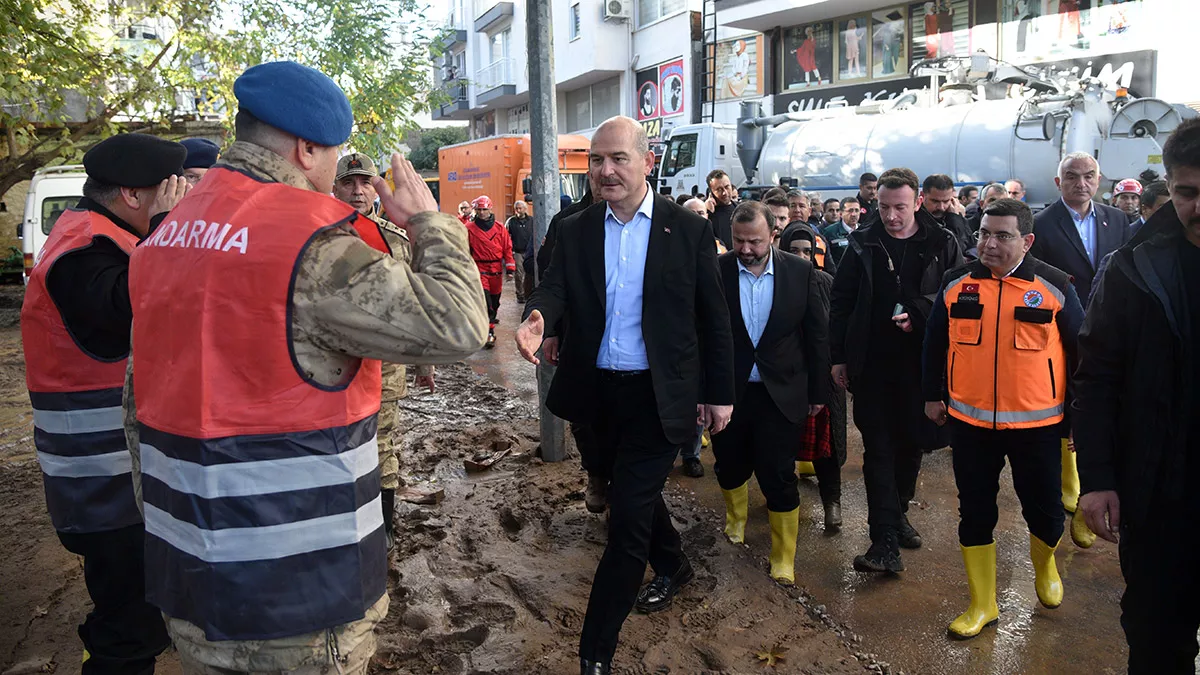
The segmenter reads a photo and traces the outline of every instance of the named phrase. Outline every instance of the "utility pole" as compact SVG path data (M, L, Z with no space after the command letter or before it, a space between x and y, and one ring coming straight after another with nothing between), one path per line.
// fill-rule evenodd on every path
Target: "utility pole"
M535 259L547 232L550 220L559 210L560 183L557 141L556 91L554 69L553 30L551 0L528 0L527 43L530 99L531 173L535 235ZM541 458L546 461L556 462L564 459L565 450L564 422L552 414L546 407L546 398L555 370L539 353L540 364L537 368L539 403ZM539 282L537 268L535 261L535 280Z

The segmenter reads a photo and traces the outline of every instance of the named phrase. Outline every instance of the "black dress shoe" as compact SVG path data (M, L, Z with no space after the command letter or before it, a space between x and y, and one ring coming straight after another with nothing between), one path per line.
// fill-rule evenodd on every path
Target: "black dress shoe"
M887 533L877 541L873 542L866 553L855 557L853 563L853 568L859 572L888 573L896 574L905 570L904 566L900 556L895 530Z
M651 613L670 608L674 597L680 588L694 579L694 572L689 562L685 561L674 575L657 575L641 590L635 603L635 609L643 613Z
M585 659L581 659L581 675L610 675L612 671L610 663L595 661L595 662Z
M831 534L839 532L843 524L839 500L833 500L824 504L824 528L826 532Z
M704 469L701 461L697 458L684 458L682 464L682 470L683 474L689 477L698 478L704 476Z
M898 543L901 548L910 549L919 549L923 542L921 536L909 522L906 515L903 515L901 524L898 531Z

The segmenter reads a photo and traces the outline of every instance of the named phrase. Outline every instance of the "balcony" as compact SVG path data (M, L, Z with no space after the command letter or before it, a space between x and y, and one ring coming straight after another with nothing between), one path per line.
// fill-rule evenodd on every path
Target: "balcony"
M450 100L431 110L431 117L435 120L464 120L470 118L470 107L468 91L468 83L462 78L444 82L441 87L442 91L448 96Z
M454 47L458 45L466 45L468 35L467 28L468 24L464 16L460 7L451 11L442 27L444 34L440 41L441 51L448 52Z
M495 2L489 9L478 16L474 23L475 32L488 32L506 18L510 20L514 14L514 2ZM487 6L488 3L484 2L476 6Z
M477 89L476 103L481 106L488 103L502 103L500 99L515 96L516 92L516 80L514 74L514 60L510 58L501 58L477 71L475 82Z

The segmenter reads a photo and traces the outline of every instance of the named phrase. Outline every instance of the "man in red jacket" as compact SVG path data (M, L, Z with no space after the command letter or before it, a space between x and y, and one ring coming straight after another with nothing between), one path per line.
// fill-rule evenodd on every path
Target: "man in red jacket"
M494 348L495 338L494 329L497 322L497 315L503 284L503 276L506 271L511 274L515 269L511 239L505 227L497 227L490 198L485 195L475 199L472 205L475 212L475 218L466 224L471 255L479 269L482 284L486 294L489 320L489 333L485 347L489 349Z

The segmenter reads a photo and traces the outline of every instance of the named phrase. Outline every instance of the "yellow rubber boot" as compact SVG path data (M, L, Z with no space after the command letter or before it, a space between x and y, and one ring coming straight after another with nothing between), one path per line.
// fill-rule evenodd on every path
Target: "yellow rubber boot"
M950 623L948 630L952 637L960 639L970 638L979 634L983 628L998 622L998 606L996 600L996 546L994 542L987 545L967 547L961 546L971 599L967 610Z
M89 652L85 647L82 654L82 659L81 663L86 663L90 658L90 654Z
M739 544L744 543L745 529L748 516L748 482L732 490L722 490L726 505L726 522L724 533L732 543Z
M796 552L799 521L799 507L788 512L768 512L771 532L771 548L769 556L770 568L770 576L778 583L789 586L794 584L794 564Z
M702 448L709 448L711 443L709 431L707 429L703 429L701 436L701 444Z
M1072 443L1067 439L1061 439L1061 465L1062 503L1067 512L1076 513L1080 492L1080 482L1077 469L1076 456Z
M1077 510L1072 517L1070 525L1070 531L1072 540L1078 547L1086 549L1091 547L1095 542L1096 536L1089 528L1082 512Z
M796 461L796 472L798 477L815 476L815 468L812 462L808 461Z
M1063 600L1063 586L1057 570L1054 554L1057 547L1057 543L1052 547L1031 534L1030 539L1030 554L1035 574L1035 587L1040 603L1048 609L1054 609L1060 606Z

